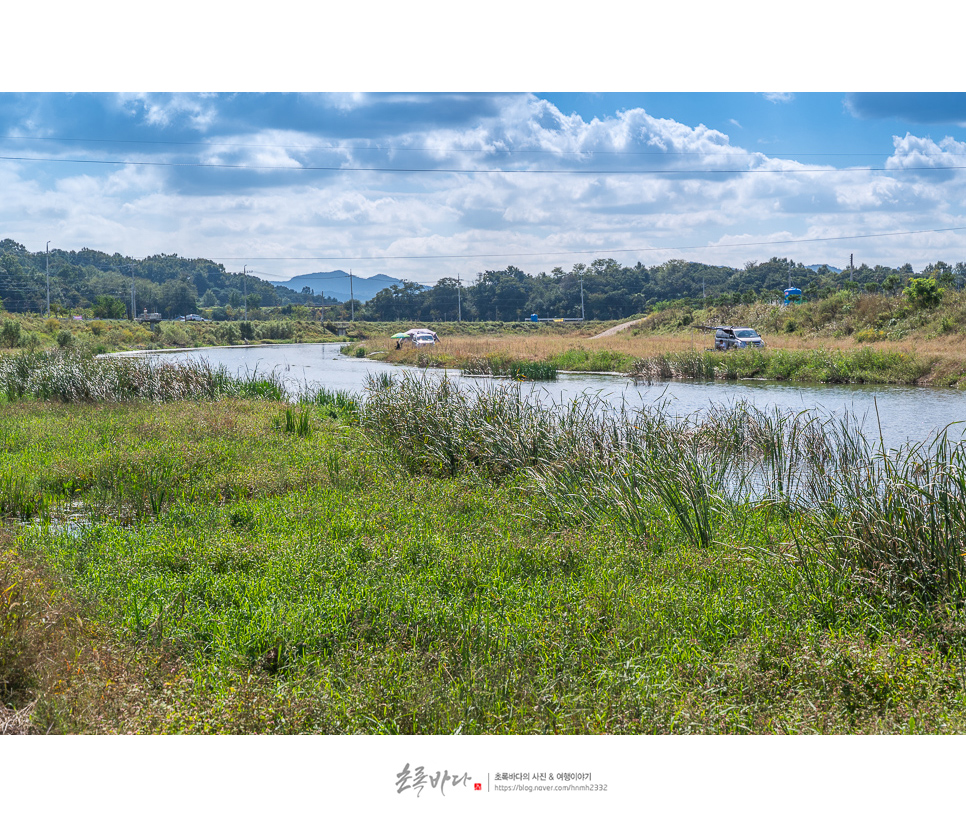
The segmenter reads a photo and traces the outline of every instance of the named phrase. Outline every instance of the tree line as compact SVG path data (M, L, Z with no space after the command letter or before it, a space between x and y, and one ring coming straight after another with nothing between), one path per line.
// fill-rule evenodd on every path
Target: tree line
M667 306L779 301L790 284L801 289L805 300L823 298L838 290L896 295L912 286L918 292L931 280L937 289L966 284L966 263L935 262L917 274L909 263L898 267L860 265L839 270L824 265L814 268L779 257L763 262L749 261L740 269L677 259L655 266L625 266L610 258L529 275L515 266L482 272L467 282L444 276L431 287L407 280L381 291L368 302L342 302L276 286L253 275L228 271L214 261L161 254L139 259L84 248L79 251L49 250L35 253L8 238L0 242L0 303L6 311L43 313L48 309L47 276L49 268L50 310L60 316L79 312L100 318L125 318L147 310L168 318L202 312L217 320L272 317L317 317L323 304L326 318L384 321L516 321L531 317L618 320Z
M410 281L382 291L357 311L355 316L372 320L465 321L509 321L525 319L535 314L540 318L581 318L613 321L675 304L689 306L783 300L784 290L791 285L802 290L804 300L824 298L839 290L897 295L917 279L934 281L938 288L966 285L966 262L951 266L939 260L917 274L909 263L897 268L865 265L837 270L824 265L814 268L777 257L761 263L750 261L741 268L714 266L683 260L671 260L659 266L623 266L612 259L598 259L587 265L577 263L568 272L559 267L532 276L515 267L479 273L473 281L462 283L448 276L429 289Z
M299 294L250 275L227 271L224 266L206 259L192 259L163 254L140 259L84 248L78 251L55 249L33 253L17 242L7 239L0 241L0 303L10 312L47 312L49 271L50 307L53 314L65 315L73 311L86 311L99 318L132 317L132 290L135 316L145 310L160 313L167 318L195 313L203 308L244 309L246 305L252 310L305 301Z

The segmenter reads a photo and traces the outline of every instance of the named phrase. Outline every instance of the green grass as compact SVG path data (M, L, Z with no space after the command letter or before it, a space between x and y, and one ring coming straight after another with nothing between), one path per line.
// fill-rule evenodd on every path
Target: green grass
M802 382L902 384L915 384L929 374L933 364L914 355L893 351L882 351L867 347L851 351L835 350L748 349L727 351L691 351L663 353L635 361L631 371L633 376L646 381L675 378L709 380L718 379L746 379L753 378Z
M557 379L558 364L553 361L518 359L513 358L508 355L494 355L484 356L473 356L463 361L460 365L462 372L469 375L503 377L517 380L552 381ZM442 361L441 366L447 366L448 362Z
M66 349L47 351L26 351L0 358L0 394L7 403L25 400L98 403L140 400L159 402L178 400L211 400L228 396L244 398L283 400L287 396L281 380L275 375L252 373L247 377L234 377L223 368L213 368L203 360L183 363L153 363L144 357L97 357L88 352Z
M605 350L589 350L582 348L573 348L552 357L551 361L559 368L565 370L583 372L627 372L631 370L633 365L633 359L625 353Z
M125 320L75 320L71 318L47 318L33 314L13 314L0 311L0 349L48 350L60 347L74 347L84 351L102 353L131 350L216 346L241 343L243 327L248 333L248 341L252 343L307 343L339 341L336 325L300 320L261 319L256 321L163 322L153 326ZM256 314L261 317L270 314L266 311Z
M535 408L507 384L471 398L442 381L372 378L365 400L318 392L293 404L265 399L103 403L22 401L0 406L0 503L8 520L0 534L0 697L6 710L28 710L31 726L60 732L407 733L727 733L960 732L964 729L966 621L962 612L963 460L952 446L902 450L884 457L849 428L811 415L739 409L676 422L661 413L598 413L589 401L563 411ZM882 561L899 542L910 558ZM929 594L914 591L928 577Z

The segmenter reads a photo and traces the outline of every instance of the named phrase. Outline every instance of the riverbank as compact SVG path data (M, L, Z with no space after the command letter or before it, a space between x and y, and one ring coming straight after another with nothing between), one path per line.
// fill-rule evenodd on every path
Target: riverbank
M397 349L387 326L363 325L364 342L351 350L389 362L425 367L448 367L474 372L488 368L505 369L514 363L539 363L563 371L607 371L634 375L642 379L724 379L753 378L804 382L877 383L966 388L966 304L963 293L950 289L938 307L917 311L902 299L839 293L828 299L787 308L764 303L693 308L686 305L664 307L646 316L621 323L583 322L578 325L518 323L511 329L481 328L469 331L452 324L438 327L442 342L431 347ZM725 353L710 351L713 336L704 328L723 322L755 327L768 345L763 351L742 350Z
M866 484L884 476L841 425L753 410L717 412L697 423L666 421L658 414L604 422L581 409L541 409L509 385L481 398L464 396L443 380L409 378L374 389L367 401L321 394L294 405L272 400L268 385L168 402L74 403L19 401L0 405L0 720L10 732L127 733L937 733L966 731L963 459L946 446L891 458L889 495L869 495ZM728 467L748 465L769 476L752 492L736 491ZM916 478L928 481L943 522L930 524L931 505ZM848 512L811 513L826 500Z
M16 315L0 312L0 353L18 350L44 350L69 347L95 354L128 351L198 348L247 344L306 343L336 342L345 339L334 324L297 320L224 321L186 322L165 321L153 325L123 320L76 320L72 318L46 318L35 315ZM357 338L362 334L350 327L349 333Z
M448 337L435 346L396 350L391 339L371 339L345 349L353 355L366 356L390 363L424 367L455 368L465 372L515 376L514 368L536 367L545 376L523 376L535 379L548 378L546 374L556 371L624 373L642 381L738 379L866 384L871 383L966 388L966 356L867 345L850 348L772 347L724 352L690 347L690 338L669 338L665 335L612 337L588 343L558 336L532 337Z
M548 379L557 371L629 373L642 380L755 378L798 382L871 383L966 388L966 294L950 287L933 307L918 307L903 297L840 292L821 300L785 307L764 303L695 306L695 301L661 305L648 315L621 322L461 322L428 323L441 336L440 344L427 348L397 350L392 334L415 323L357 321L347 324L351 355L422 367L456 368L469 373ZM312 343L340 341L334 324L294 320L245 322L165 322L154 328L130 322L70 321L0 314L0 351L72 346L99 353L127 350L198 348L244 344ZM723 354L709 352L711 333L700 328L723 322L754 327L763 335L768 348L751 356L746 350Z

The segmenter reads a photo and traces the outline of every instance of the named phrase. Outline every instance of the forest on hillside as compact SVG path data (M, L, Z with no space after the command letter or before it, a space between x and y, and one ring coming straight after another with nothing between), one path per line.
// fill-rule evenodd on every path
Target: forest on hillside
M951 266L939 260L917 274L908 263L899 268L863 265L837 272L824 265L815 269L779 257L765 262L748 262L741 269L673 259L659 266L622 266L612 259L597 259L589 265L577 264L568 271L558 268L532 276L515 267L480 273L474 281L462 285L453 278L442 278L430 290L409 281L380 292L355 315L371 320L451 321L455 320L508 321L525 319L534 314L541 318L583 318L597 320L617 320L676 304L696 306L706 303L745 303L781 300L787 286L799 287L805 300L826 297L839 290L897 295L918 277L936 281L937 287L966 285L966 262Z
M170 318L213 308L245 309L246 304L252 310L292 303L304 303L305 297L248 274L227 271L222 265L206 259L192 259L163 254L140 259L84 248L78 251L54 249L32 253L16 241L0 240L0 302L8 312L35 313L47 312L49 273L50 311L57 315L79 312L102 318L131 318L132 294L137 315L146 310Z
M0 240L0 304L8 312L31 313L73 314L99 318L129 318L146 310L170 318L198 312L216 320L275 317L316 318L323 306L327 318L384 321L514 321L531 317L618 320L670 305L779 300L788 285L800 287L805 299L823 298L840 289L897 296L915 278L933 279L938 287L966 285L966 262L950 265L940 260L917 273L909 263L898 267L861 265L838 270L823 266L812 268L780 257L735 268L676 259L657 266L624 266L609 258L531 275L514 266L482 272L469 282L444 276L431 287L407 280L380 292L368 302L345 303L273 285L248 273L228 272L223 265L207 260L162 254L140 259L90 249L31 252L14 240Z

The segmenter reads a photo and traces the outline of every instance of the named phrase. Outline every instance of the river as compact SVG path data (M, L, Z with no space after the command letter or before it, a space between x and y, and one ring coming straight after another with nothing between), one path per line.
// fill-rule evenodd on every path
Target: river
M878 437L880 428L887 447L910 441L927 440L948 425L966 419L966 391L908 386L805 384L756 380L724 381L678 381L642 386L622 376L584 373L561 373L556 382L521 383L528 394L547 402L567 401L583 394L593 394L610 403L641 407L666 402L671 414L691 415L715 404L727 404L744 400L760 408L778 407L792 411L814 410L823 414L851 414L860 421L868 437ZM364 391L366 376L377 373L416 373L445 374L471 385L493 384L492 380L461 376L458 371L422 370L343 355L338 344L290 344L170 351L152 354L157 360L180 361L203 358L213 366L224 366L229 372L246 375L252 372L276 373L293 395L307 389L325 388L358 394ZM966 423L952 428L950 437L961 438Z

